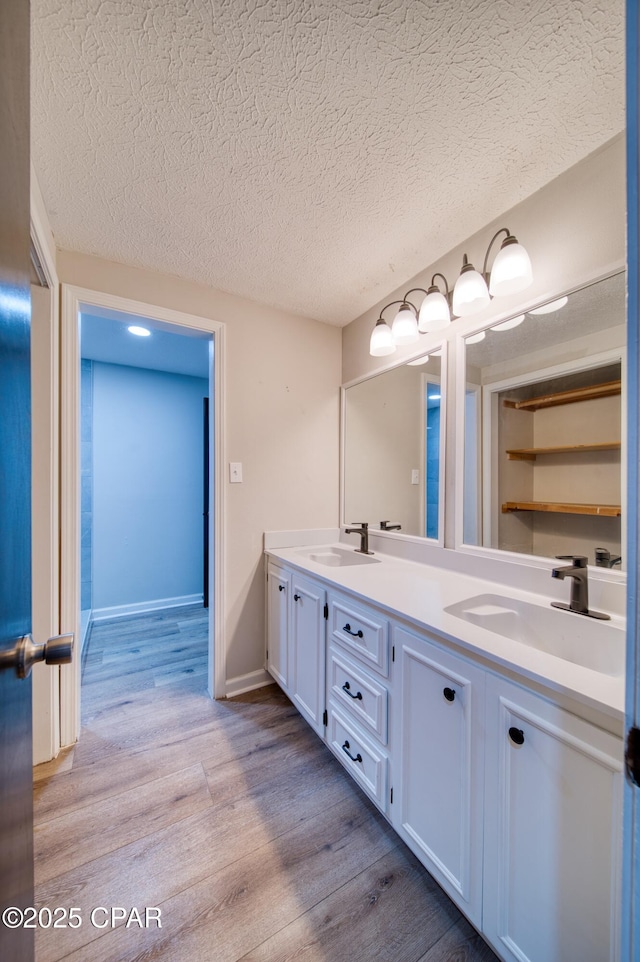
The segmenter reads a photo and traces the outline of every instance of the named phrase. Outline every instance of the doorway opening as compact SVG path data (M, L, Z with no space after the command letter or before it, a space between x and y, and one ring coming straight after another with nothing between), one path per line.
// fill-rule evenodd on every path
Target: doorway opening
M60 669L60 746L73 746L80 734L81 651L91 620L96 625L142 616L159 619L153 612L170 611L173 616L200 612L202 654L190 667L202 675L202 688L212 697L223 697L226 692L223 597L223 486L217 477L223 460L223 420L222 416L224 325L214 320L105 293L62 285L61 340L61 623L76 629L78 658ZM149 336L131 335L129 327L145 327ZM205 449L205 397L209 407ZM149 644L149 657L153 660L154 646ZM181 652L175 651L178 672Z
M78 653L85 667L92 625L110 628L94 635L111 640L111 645L92 644L92 667L124 655L115 642L132 619L139 636L125 644L128 670L151 685L169 684L187 677L207 688L209 608L210 477L209 409L213 335L199 330L175 327L164 322L87 307L80 311L80 631ZM170 636L163 656L156 656L157 638ZM88 674L99 681L105 671Z

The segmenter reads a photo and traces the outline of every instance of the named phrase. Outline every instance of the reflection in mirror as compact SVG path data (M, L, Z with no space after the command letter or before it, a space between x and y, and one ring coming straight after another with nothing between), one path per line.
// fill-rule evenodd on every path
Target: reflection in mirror
M625 349L625 276L621 273L492 328L478 341L475 334L465 339L465 393L463 543L540 556L586 555L590 564L623 569L621 541L622 488L621 411Z
M434 539L440 537L442 510L441 502L443 458L444 404L442 347L431 354L382 373L347 388L344 393L344 524L367 521L373 527Z

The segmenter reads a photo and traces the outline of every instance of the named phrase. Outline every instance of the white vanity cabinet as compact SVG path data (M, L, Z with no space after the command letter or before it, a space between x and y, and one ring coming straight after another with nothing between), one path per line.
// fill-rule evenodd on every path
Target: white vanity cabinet
M290 694L293 702L318 735L324 736L325 680L325 618L326 590L316 582L292 572L291 577L289 633L290 679Z
M325 613L326 591L322 585L293 571L269 563L267 578L267 669L287 694L318 735L324 736L323 718L325 703Z
M620 879L622 787L621 740L556 706L532 692L496 676L487 675L484 895L483 931L504 960L539 962L614 962L619 958L617 909Z
M611 721L599 728L597 707L582 710L570 693L555 697L550 686L542 686L465 649L464 637L458 646L399 613L332 584L271 562L268 567L268 668L290 698L437 881L506 962L616 962L619 958L619 908L623 776L622 739L610 732Z
M330 593L328 603L329 621L327 691L328 719L327 743L337 757L383 812L388 812L390 801L390 763L388 747L388 728L391 666L388 619L379 610L354 602L346 596Z
M285 692L289 693L289 653L288 649L289 623L290 572L269 561L267 572L267 670Z
M424 636L397 626L393 628L393 641L399 666L398 708L400 713L398 747L400 772L394 804L394 825L404 840L475 925L480 927L482 919L482 870L484 763L484 702L485 672L470 662L453 654Z

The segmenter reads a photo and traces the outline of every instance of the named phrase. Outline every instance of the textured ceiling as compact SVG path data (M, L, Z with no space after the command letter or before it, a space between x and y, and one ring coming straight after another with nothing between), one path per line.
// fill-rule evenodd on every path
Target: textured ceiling
M181 276L330 323L345 324L461 241L604 143L624 127L624 0L227 0L32 0L32 155L58 246Z

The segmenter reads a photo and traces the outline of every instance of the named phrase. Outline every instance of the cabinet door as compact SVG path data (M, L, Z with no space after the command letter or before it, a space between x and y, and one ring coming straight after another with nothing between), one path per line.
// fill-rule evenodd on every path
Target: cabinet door
M290 577L289 573L270 562L268 568L267 595L267 669L272 676L285 691L289 692L288 653L288 608L290 588Z
M479 925L481 913L483 788L483 695L485 675L483 671L421 637L396 627L394 631L395 646L401 657L401 685L399 702L402 720L400 738L401 763L399 832L415 853L472 921Z
M505 959L532 962L613 962L619 958L617 907L619 894L622 769L622 741L515 685L490 675L487 682L487 714L484 932Z
M325 590L315 583L296 574L291 578L290 627L291 679L290 684L292 698L296 706L318 734L324 735L323 721L325 682L325 629L324 608L326 596Z

